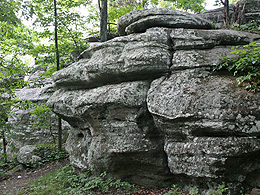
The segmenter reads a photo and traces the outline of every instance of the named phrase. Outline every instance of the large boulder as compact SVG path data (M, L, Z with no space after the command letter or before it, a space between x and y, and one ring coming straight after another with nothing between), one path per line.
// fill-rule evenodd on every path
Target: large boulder
M106 171L108 175L124 179L131 182L152 187L166 185L170 183L178 184L186 189L196 186L206 193L224 182L229 187L230 191L236 193L242 186L249 187L252 180L259 181L255 173L260 170L259 158L253 158L260 153L260 144L259 140L260 132L260 95L248 93L244 88L237 87L235 78L231 76L213 73L212 71L222 55L233 56L229 53L234 45L246 44L260 38L258 35L227 30L218 30L154 27L138 33L116 38L104 43L96 44L81 54L81 59L69 67L58 72L53 77L57 89L47 102L53 111L73 126L69 133L66 149L69 153L72 165L79 170L94 169L96 173ZM156 10L149 11L159 15L166 10ZM260 182L254 182L254 186L259 186Z
M118 32L120 35L124 35L128 34L135 33L145 32L145 30L153 27L159 27L178 28L201 29L211 29L211 24L207 21L198 16L177 10L169 9L163 8L165 9L149 9L135 10L119 18L118 25Z
M71 162L73 166L79 169L86 169L90 167L99 173L105 171L110 175L126 179L132 182L139 180L149 186L154 180L154 185L165 182L168 178L167 173L169 173L167 168L166 157L163 152L163 143L160 134L154 125L152 118L146 107L146 96L150 82L146 81L137 81L99 87L94 89L73 91L61 90L56 91L54 95L48 101L52 106L53 111L60 115L62 118L67 120L75 129L71 132L67 142L66 148L70 155ZM140 168L144 170L139 172Z
M230 46L247 44L255 40L259 39L259 35L250 33L231 30L214 30L192 29L186 29L180 28L182 29L173 29L170 31L170 35L174 50L179 50L202 49L208 49L213 48L217 46ZM230 52L226 51L226 55Z
M22 147L21 147L17 155L17 158L18 162L26 166L35 166L42 160L41 157L38 156L34 154L37 148L35 147L37 146L31 145L26 145Z
M219 181L225 182L231 189L235 188L234 184L241 182L245 182L247 174L253 170L260 169L260 159L254 157L260 155L260 141L258 137L260 136L260 104L259 102L260 94L249 94L246 90L236 88L236 82L232 77L216 75L211 75L210 72L198 70L185 70L181 71L177 71L168 78L161 78L153 81L148 93L147 102L149 111L152 113L156 126L162 131L165 136L165 144L164 148L168 158L168 166L173 174L184 174L188 176L200 178L214 178L214 182Z

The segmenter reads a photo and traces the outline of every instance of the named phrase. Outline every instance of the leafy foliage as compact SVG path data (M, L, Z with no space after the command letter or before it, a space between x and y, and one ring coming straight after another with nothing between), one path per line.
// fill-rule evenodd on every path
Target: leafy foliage
M135 6L131 5L126 5L122 7L121 7L117 5L118 6L109 6L108 11L108 23L114 23L114 25L110 25L109 28L109 32L111 33L115 33L117 29L116 30L116 25L115 25L120 17L126 14L127 13L128 13L135 9L140 9L144 8L139 5Z
M176 184L172 185L171 189L166 193L163 195L172 195L170 194L178 195L182 194L182 192L180 188L176 185L174 185Z
M83 36L83 32L88 30L86 28L87 18L82 15L76 10L79 6L83 6L89 2L82 0L75 0L71 1L57 0L57 9L58 35L61 64L60 65L62 69L72 63L70 53L73 52L77 54L77 55L88 47L88 46ZM33 54L36 59L37 63L41 65L46 70L43 76L50 77L52 73L56 71L55 62L55 56L54 33L54 24L53 9L54 5L52 0L33 0L28 4L30 16L34 19L33 25L38 27L36 35L41 42L37 44L33 52Z
M233 25L231 28L235 30L245 31L252 32L260 33L260 21L252 20L250 23L241 25L237 24Z
M35 108L30 112L35 119L35 121L30 123L34 126L34 129L48 129L50 134L51 135L53 139L53 143L55 143L56 138L54 134L53 130L56 125L55 124L58 118L58 116L54 114L48 106L44 104L40 104L42 105L35 105Z
M133 191L135 190L134 186L126 182L122 182L106 176L106 173L103 173L99 176L93 176L90 171L83 174L78 175L73 171L72 166L68 165L55 172L47 175L39 179L31 185L29 192L31 195L35 194L39 195L44 194L91 194L91 192L96 191L103 193L110 192L111 190L119 192L129 191L129 190Z
M11 108L12 107L21 108L28 107L29 103L27 100L19 100L15 98L14 90L24 87L26 83L23 78L26 75L30 72L30 68L27 66L26 62L22 60L22 56L28 55L33 47L34 36L31 31L20 23L20 20L16 17L16 13L20 5L20 1L10 0L12 1L5 1L1 2L3 5L3 9L7 11L11 15L4 15L7 13L2 13L2 8L1 6L0 27L0 91L1 92L0 99L0 114L1 118L0 121L1 137L3 144L3 155L7 157L6 150L6 137L10 136L10 124L7 122L9 118L13 117L15 114ZM7 161L7 158L4 159Z
M7 176L7 174L6 176L7 172L14 168L14 167L18 165L18 162L16 158L8 159L8 161L3 160L4 158L2 154L0 156L0 181L6 178Z
M238 76L237 79L238 85L243 84L241 83L246 83L246 89L253 92L260 91L260 40L253 42L249 44L244 46L236 46L236 47L232 49L237 49L231 52L232 53L236 54L236 56L232 58L222 58L220 63L219 63L215 69L216 70L227 70L233 73L234 76Z
M25 83L22 77L26 75L31 71L21 58L23 56L30 53L30 51L33 47L33 43L34 39L33 40L32 32L24 26L17 26L8 23L4 21L0 21L0 44L1 48L0 53L0 86L1 94L7 93L8 97L13 96L13 92L15 89L24 87Z
M228 188L224 185L226 184L221 184L223 185L219 185L217 190L211 190L209 193L209 195L222 195L223 193L224 192L228 190Z
M54 144L38 144L40 145L36 145L36 149L37 148L34 152L34 154L40 157L41 157L41 161L37 164L35 164L35 166L39 166L44 164L48 162L54 161L67 158L68 157L68 153L67 152L63 150L64 151L58 151Z
M184 11L188 11L188 10L196 13L201 11L204 10L203 3L206 1L202 0L176 0L175 3L176 8L186 10Z
M1 0L0 5L1 9L0 10L0 21L4 21L10 24L14 25L21 24L21 23L20 19L16 16L16 12L21 9L21 0Z
M210 195L222 195L223 193L224 192L228 190L228 188L224 185L226 184L221 184L221 186L220 184L216 190L211 190L207 193ZM163 195L179 195L183 194L183 191L176 185L172 185L171 189L166 193ZM199 189L195 187L190 190L188 194L191 195L199 195Z

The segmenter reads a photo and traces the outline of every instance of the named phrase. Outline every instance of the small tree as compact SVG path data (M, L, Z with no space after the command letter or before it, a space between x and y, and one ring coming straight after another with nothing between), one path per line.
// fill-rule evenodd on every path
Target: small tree
M3 153L6 161L6 146L7 144L6 137L10 132L10 124L7 123L8 119L15 115L11 107L23 108L27 105L28 101L19 100L15 99L15 94L14 92L16 89L24 87L26 84L23 79L24 76L30 72L30 70L27 66L22 59L22 57L29 53L34 47L33 43L34 41L34 34L27 28L23 25L21 23L17 16L17 12L19 11L19 5L20 7L22 2L13 0L7 1L3 0L0 4L1 4L0 17L0 93L1 91L0 100L0 117L1 115L0 124L1 136L3 144Z
M57 71L61 70L60 69L60 62L58 42L58 31L57 14L57 7L56 0L54 0L54 25L55 31L54 29L55 38L55 42L56 58L56 63ZM61 151L62 149L62 126L61 119L62 118L58 117L58 150ZM55 143L55 140L54 141Z
M222 4L224 7L224 26L229 27L230 25L230 19L229 14L230 16L229 9L229 0L216 0L215 3L216 1L216 5Z
M34 129L40 129L44 130L44 129L48 130L50 135L51 135L53 139L53 143L57 142L56 141L56 138L54 132L53 132L55 124L55 121L57 121L57 115L54 115L54 114L47 105L43 104L39 106L37 104L36 107L30 112L35 119L35 122L31 122L31 123L34 127Z
M86 22L84 17L82 17L77 13L72 10L86 3L86 0L32 0L29 4L31 16L35 19L33 24L38 25L44 30L42 32L38 32L38 37L46 39L50 41L48 44L38 45L35 51L36 56L39 64L43 67L45 67L46 70L42 75L46 77L50 77L54 72L59 70L72 62L69 55L71 52L75 52L79 55L80 52L87 48L87 45L85 41L82 37L82 31L85 27ZM58 149L61 150L62 146L62 132L61 119L62 118L58 117ZM54 26L54 30L50 28Z
M9 112L5 110L7 109L6 105L3 104L3 101L0 105L0 125L1 129L0 136L2 140L3 152L2 154L4 158L4 161L7 162L7 154L6 145L7 145L5 132L7 131L7 126L8 116L7 113Z

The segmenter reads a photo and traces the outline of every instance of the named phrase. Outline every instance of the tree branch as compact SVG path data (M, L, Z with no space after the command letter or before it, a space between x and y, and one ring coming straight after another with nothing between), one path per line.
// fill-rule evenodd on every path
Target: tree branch
M80 53L80 50L78 45L76 41L74 36L73 35L71 31L66 25L63 21L61 21L62 25L68 30L75 45L79 53Z

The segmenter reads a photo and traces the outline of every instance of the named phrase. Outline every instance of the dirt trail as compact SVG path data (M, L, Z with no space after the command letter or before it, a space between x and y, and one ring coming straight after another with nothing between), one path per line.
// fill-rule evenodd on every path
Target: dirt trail
M46 164L45 166L37 168L37 169L30 170L26 170L19 172L15 173L8 179L0 182L0 194L3 195L13 195L18 194L16 193L22 190L20 189L25 189L29 188L29 182L30 182L37 179L42 176L50 172L52 172L64 166L68 163L68 162L67 158L66 160L58 161Z

